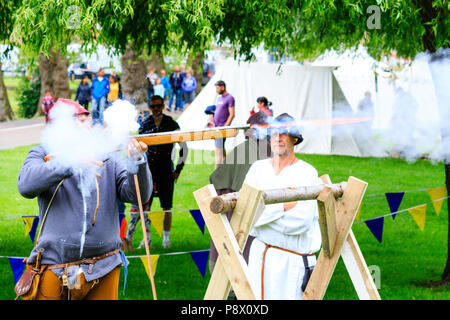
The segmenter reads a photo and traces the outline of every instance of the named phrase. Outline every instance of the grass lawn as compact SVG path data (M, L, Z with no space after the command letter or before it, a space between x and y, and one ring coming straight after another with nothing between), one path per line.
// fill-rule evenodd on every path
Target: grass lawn
M379 266L381 285L379 292L382 299L450 299L450 292L447 287L430 288L425 285L431 280L438 280L444 268L447 252L446 244L448 219L446 201L438 217L432 205L428 204L424 233L420 230L408 212L398 214L394 220L390 217L385 218L382 244L378 242L364 223L355 223L352 228L368 265ZM197 209L192 192L209 183L209 176L213 169L213 163L209 164L187 164L176 185L174 200L174 214L171 234L172 248L162 250L161 239L152 229L153 254L160 254L155 277L158 299L202 299L207 287L210 276L209 269L203 278L189 254L164 255L171 252L182 252L209 249L210 237L208 231L202 234L187 209ZM346 181L350 175L368 182L367 194L382 194L363 198L361 221L389 213L389 209L384 193L444 186L444 169L442 164L434 165L427 161L421 160L411 164L399 159L360 158L341 156L298 155L304 160L316 167L320 175L328 172L333 182ZM36 200L28 200L21 197L17 190L16 178L30 147L20 147L13 149L0 151L0 224L0 256L26 257L33 247L28 235L24 236L24 225L19 216L24 215L38 215ZM119 299L152 299L150 283L140 259L130 258L125 296L122 295L123 276L120 281ZM342 261L340 259L324 299L358 299ZM7 258L0 258L0 299L11 299L15 298L13 275ZM406 192L399 210L429 202L430 198L426 191ZM136 248L142 238L139 225L133 243ZM145 255L145 248L126 254L130 256ZM157 199L152 209L160 209Z

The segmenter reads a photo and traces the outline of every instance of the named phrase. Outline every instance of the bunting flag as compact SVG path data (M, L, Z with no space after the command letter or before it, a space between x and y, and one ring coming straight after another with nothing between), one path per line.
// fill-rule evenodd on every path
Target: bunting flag
M381 243L382 241L382 237L384 222L384 217L380 217L378 218L365 221L366 224L369 229L373 234L377 240Z
M23 262L24 259L23 258L19 258L9 257L9 261L14 277L14 282L17 283L17 282L20 278L24 270L25 266L22 262Z
M435 209L437 215L439 216L442 207L443 201L444 200L441 198L444 198L446 194L446 188L444 187L440 187L442 188L437 188L427 189L428 192L432 201L433 201L433 205ZM435 200L441 199L442 199L442 200L438 201Z
M408 209L409 212L412 216L415 221L419 227L421 231L425 231L424 230L426 215L426 204L419 206L414 208Z
M198 251L190 252L190 254L196 265L203 277L205 276L207 263L208 262L209 250L206 250L202 251Z
M160 237L162 236L163 226L165 214L164 210L160 212L150 212L148 216L151 221L152 224L159 235Z
M355 218L357 222L358 221L360 220L361 206L360 206L357 213Z
M31 241L34 242L36 231L39 221L39 217L37 216L23 216L21 217L24 222L25 226L25 237L28 233L29 234Z
M390 208L390 212L392 213L398 211L398 209L400 205L404 195L404 192L398 192L394 193L385 193L387 201ZM396 214L393 214L392 217L394 221Z
M205 228L205 222L199 209L194 209L196 210L189 210L191 214L198 226L202 233L203 234L204 234Z
M153 277L155 276L159 255L151 255L150 258ZM150 280L150 275L149 271L148 262L147 256L141 256L140 258L143 264L147 274Z
M126 238L127 227L127 223L125 215L126 214L120 213L119 216L120 235L121 240Z

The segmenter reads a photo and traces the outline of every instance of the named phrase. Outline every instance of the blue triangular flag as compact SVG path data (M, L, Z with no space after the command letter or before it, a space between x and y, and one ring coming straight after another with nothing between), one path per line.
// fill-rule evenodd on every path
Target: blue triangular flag
M125 217L125 214L121 213L119 213L119 228L120 228L122 221Z
M384 222L384 217L380 217L378 218L369 220L365 221L365 222L367 226L379 242L381 243L382 239L383 228Z
M385 193L387 201L390 208L390 212L392 213L398 211L398 209L403 198L404 194L404 192L399 192L395 193ZM394 221L396 214L393 214L392 217Z
M9 261L14 277L14 282L17 283L17 282L20 278L24 270L25 265L22 263L23 259L24 258L18 258L8 257Z
M206 250L202 251L190 252L190 254L195 263L203 277L205 276L206 268L207 263L209 254L209 250Z
M196 209L194 210L189 210L192 216L196 222L202 233L203 235L204 233L205 227L205 223L200 211L201 210Z
M33 222L32 228L31 229L29 233L29 235L31 239L32 242L34 243L35 238L36 234L37 227L39 222L39 217L36 217Z

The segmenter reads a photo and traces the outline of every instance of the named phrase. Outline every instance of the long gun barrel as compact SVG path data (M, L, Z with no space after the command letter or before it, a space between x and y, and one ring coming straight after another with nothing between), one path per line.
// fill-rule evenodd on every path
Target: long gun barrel
M148 134L135 135L130 137L143 142L149 145L157 145L174 143L188 141L194 141L214 139L220 138L235 137L238 133L239 130L246 129L250 128L250 125L243 125L239 126L231 126L217 127L194 130L180 130L168 132L164 132Z

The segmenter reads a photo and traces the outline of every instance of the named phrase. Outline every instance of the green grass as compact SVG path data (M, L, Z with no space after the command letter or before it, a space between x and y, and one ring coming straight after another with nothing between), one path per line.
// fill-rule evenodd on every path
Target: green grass
M448 287L429 288L425 285L431 280L439 280L445 265L447 250L447 208L445 200L440 216L436 216L432 204L428 205L425 228L422 233L408 212L398 214L395 220L390 217L385 218L383 240L380 244L371 233L364 223L355 223L352 228L368 265L377 265L381 272L381 287L379 291L382 299L437 299L448 300L450 296ZM366 195L444 186L444 169L442 164L434 165L427 161L421 160L411 164L399 159L382 159L339 156L302 155L298 156L316 167L320 175L328 172L333 182L346 181L349 176L354 176L369 183ZM18 218L22 215L38 215L36 200L23 199L17 191L16 178L30 147L20 147L14 149L0 151L0 224L0 256L27 256L32 248L32 244L28 236L24 237L24 223ZM207 164L187 164L176 185L174 199L174 213L171 235L172 249L162 249L161 240L156 231L152 230L153 254L200 250L209 248L210 238L208 231L202 234L189 213L182 210L198 208L191 192L209 183L209 176L213 169L212 161ZM204 279L200 274L189 254L160 255L155 278L158 299L202 299L207 287L210 276L208 268ZM120 281L120 299L152 299L150 283L140 259L130 259L126 290L126 295L122 296L123 276ZM344 265L340 259L324 299L358 299ZM361 221L389 213L389 208L384 195L363 198ZM14 299L13 276L7 259L0 259L0 299ZM407 192L399 209L404 209L430 201L428 192ZM133 243L136 248L142 238L139 225ZM126 255L145 255L145 249L139 249ZM161 209L157 199L153 205L153 210ZM211 160L213 154L205 153Z

